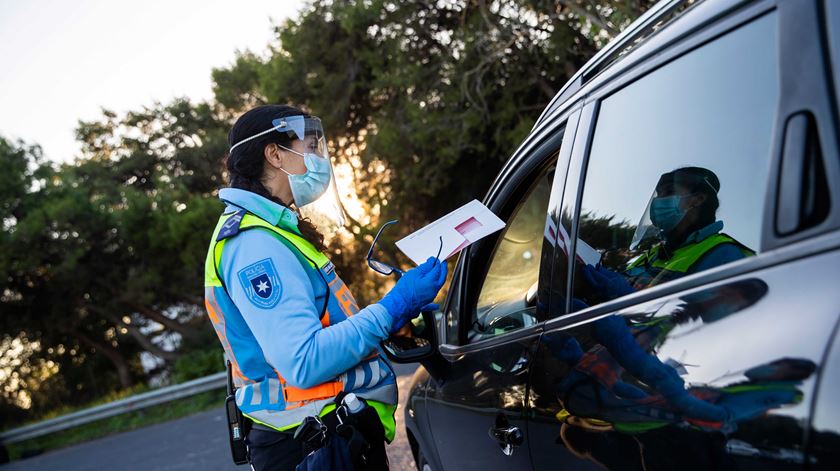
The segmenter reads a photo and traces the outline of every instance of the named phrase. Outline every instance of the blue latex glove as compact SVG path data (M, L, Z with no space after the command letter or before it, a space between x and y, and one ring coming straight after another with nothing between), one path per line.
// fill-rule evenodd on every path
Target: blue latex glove
M432 311L436 311L440 309L440 305L436 303L431 303L422 307L420 310L421 314L423 312Z
M770 410L789 404L795 404L801 401L802 393L793 388L775 387L768 385L765 390L760 389L735 393L725 393L715 405L725 408L730 415L731 419L737 422L754 418Z
M407 322L418 314L422 308L428 308L436 296L446 279L447 273L447 264L431 256L426 262L406 272L392 289L382 299L379 303L384 306L393 319L391 330L392 333L398 330Z
M583 355L582 349L576 338L556 332L544 335L542 339L543 343L554 357L573 365L577 363Z
M582 275L589 286L603 297L607 299L614 299L629 294L634 293L635 289L632 287L624 276L601 266L600 265L596 268L591 265L584 265L581 270Z
M577 298L572 297L571 302L571 312L576 312L585 309L589 307L590 306L583 301Z
M592 334L595 340L605 346L616 361L629 373L654 389L671 402L692 399L685 390L684 381L674 368L661 362L656 356L646 351L637 343L630 330L621 316L611 315L598 320L592 324Z

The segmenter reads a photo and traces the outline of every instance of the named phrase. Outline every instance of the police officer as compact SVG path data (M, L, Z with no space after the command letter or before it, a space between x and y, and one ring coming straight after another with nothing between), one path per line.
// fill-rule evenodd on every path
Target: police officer
M603 267L583 266L581 272L584 280L602 301L612 299L694 273L754 255L753 251L722 231L724 222L716 219L716 212L719 206L718 193L720 189L719 179L711 170L700 167L683 167L661 175L630 245L630 251L651 240L656 243L627 265L623 272L619 274Z
M378 344L418 314L422 306L432 302L446 278L447 266L433 257L405 274L390 292L378 302L361 310L325 254L324 238L307 216L334 227L343 221L321 121L291 106L270 105L257 107L240 116L228 135L230 148L226 163L230 185L218 194L226 206L213 233L205 265L205 304L210 318L233 369L237 407L255 423L248 436L250 460L257 471L293 469L303 458L301 444L292 439L294 430L306 417L334 414L336 395L353 392L378 414L382 433L370 445L378 462L370 463L370 469L388 469L382 436L389 442L394 438L397 395L395 375L388 361L379 354Z

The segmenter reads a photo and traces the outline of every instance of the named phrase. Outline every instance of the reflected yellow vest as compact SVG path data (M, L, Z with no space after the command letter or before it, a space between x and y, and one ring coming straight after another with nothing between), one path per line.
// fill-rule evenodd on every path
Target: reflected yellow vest
M630 263L624 274L628 277L628 281L638 290L647 288L685 276L700 259L711 250L723 244L735 244L747 258L756 254L754 252L733 238L724 233L713 234L698 242L685 245L674 251L673 255L667 259L660 258L661 244L654 246Z

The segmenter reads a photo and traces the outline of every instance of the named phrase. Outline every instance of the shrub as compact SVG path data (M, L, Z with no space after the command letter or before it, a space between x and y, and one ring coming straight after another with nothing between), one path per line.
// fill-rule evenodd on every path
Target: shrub
M214 349L196 350L192 351L185 354L177 360L173 368L172 377L173 383L179 383L213 374L224 370L224 357L221 349L213 348Z

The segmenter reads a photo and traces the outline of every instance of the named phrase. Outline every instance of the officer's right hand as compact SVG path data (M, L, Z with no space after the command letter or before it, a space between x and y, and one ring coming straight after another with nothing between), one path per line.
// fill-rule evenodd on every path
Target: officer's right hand
M625 277L602 266L594 267L591 265L586 265L582 267L581 274L586 283L605 300L611 300L629 294L634 293L635 289L631 286Z
M379 303L384 306L393 318L391 333L399 330L404 324L417 315L420 309L433 301L446 279L447 273L447 264L434 257L430 257L426 262L406 272Z

